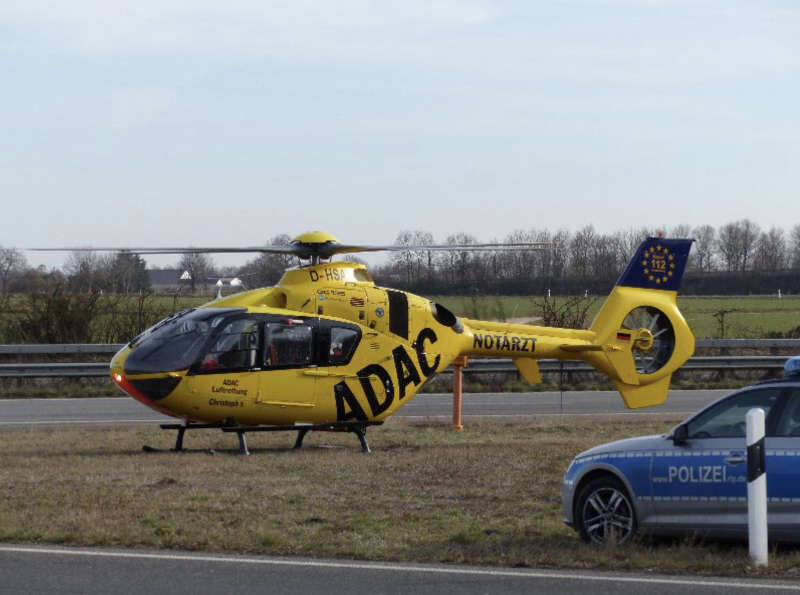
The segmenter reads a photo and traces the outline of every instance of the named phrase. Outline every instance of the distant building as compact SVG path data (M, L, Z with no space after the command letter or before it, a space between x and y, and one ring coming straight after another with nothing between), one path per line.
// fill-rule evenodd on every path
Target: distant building
M148 273L152 290L156 292L163 291L174 291L187 286L187 282L181 280L181 276L184 272L180 269L148 269L147 272Z

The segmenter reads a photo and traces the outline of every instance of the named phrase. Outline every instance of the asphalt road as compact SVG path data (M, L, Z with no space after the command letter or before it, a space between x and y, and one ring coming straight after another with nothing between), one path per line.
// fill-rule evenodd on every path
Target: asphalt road
M618 594L666 595L682 591L700 595L741 593L760 594L800 591L800 584L782 581L604 573L526 569L379 563L315 559L229 556L173 552L88 549L2 545L0 549L0 594L100 594L131 595L145 592L165 594L268 593L272 595L303 593L307 595L328 595L342 593L397 594L463 594L569 593L591 595Z
M464 395L462 410L464 417L488 416L587 415L607 414L636 415L663 413L689 414L729 391L722 390L686 391L676 390L670 392L666 403L660 407L637 410L627 410L616 391L512 393L477 393ZM37 425L83 423L89 424L154 423L174 420L151 410L129 397L113 398L31 399L0 399L0 425ZM394 416L409 418L449 418L452 414L452 394L422 394L400 409Z

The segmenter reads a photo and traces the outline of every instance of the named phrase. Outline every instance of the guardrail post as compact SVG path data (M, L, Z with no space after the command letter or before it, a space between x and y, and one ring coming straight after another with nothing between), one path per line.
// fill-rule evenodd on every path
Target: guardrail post
M746 415L747 471L748 530L749 542L749 552L752 562L757 565L767 565L768 557L767 499L766 490L765 451L765 414L763 409L755 408L748 411Z
M458 430L463 430L462 419L462 368L468 366L467 356L460 356L453 361L453 427Z

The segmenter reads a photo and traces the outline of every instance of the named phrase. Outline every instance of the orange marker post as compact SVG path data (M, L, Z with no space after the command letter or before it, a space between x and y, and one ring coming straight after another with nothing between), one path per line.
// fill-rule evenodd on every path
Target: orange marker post
M466 356L460 356L453 361L453 427L458 430L463 430L462 419L462 371L463 367L467 367L468 363Z

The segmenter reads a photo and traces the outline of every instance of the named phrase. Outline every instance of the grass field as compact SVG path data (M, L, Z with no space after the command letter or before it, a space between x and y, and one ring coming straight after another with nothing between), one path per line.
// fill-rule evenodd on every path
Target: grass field
M152 426L117 429L86 428L6 429L0 457L0 541L156 548L426 562L449 562L514 566L588 568L728 575L796 576L800 571L800 549L773 550L768 569L750 567L746 544L639 540L616 549L586 545L561 521L560 490L563 473L574 454L598 443L632 435L666 431L677 419L661 416L635 419L545 417L538 420L470 422L462 433L436 423L416 425L397 419L370 431L373 454L363 455L352 435L312 434L301 451L292 451L293 435L250 435L251 457L232 455L236 437L215 432L189 434L186 444L193 452L143 454L143 443L169 449L175 437Z
M800 296L782 297L712 297L678 296L679 307L697 338L764 338L770 333L788 333L800 327ZM503 320L521 318L531 320L536 324L536 319L540 314L541 298L525 296L493 296L467 297L439 296L432 299L446 306L458 315L473 318ZM599 297L594 299L587 318L587 325L601 306L604 298Z
M762 338L771 333L787 333L800 328L800 297L791 296L780 299L776 297L735 297L717 298L695 297L679 297L679 305L690 326L698 338L719 338L723 336L727 338ZM724 316L724 326L719 319L722 312L727 312Z

